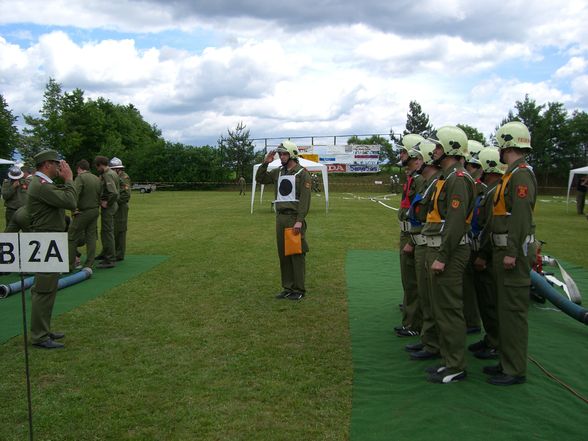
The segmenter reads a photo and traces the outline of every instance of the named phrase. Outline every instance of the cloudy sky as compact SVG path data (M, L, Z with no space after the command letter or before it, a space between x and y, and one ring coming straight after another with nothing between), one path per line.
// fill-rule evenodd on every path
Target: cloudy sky
M0 90L15 115L38 112L47 78L54 77L66 91L81 87L90 99L101 96L122 104L133 103L148 121L161 128L166 139L196 145L215 142L219 136L243 120L254 138L270 137L383 133L403 130L410 100L418 100L434 125L468 123L488 135L513 106L527 94L539 102L562 101L569 110L588 110L588 2L584 0L503 1L485 0L301 0L293 1L255 0L0 0Z

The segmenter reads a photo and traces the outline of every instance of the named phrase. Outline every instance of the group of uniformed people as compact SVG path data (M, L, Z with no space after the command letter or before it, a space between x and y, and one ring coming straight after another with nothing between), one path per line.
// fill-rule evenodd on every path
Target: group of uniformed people
M404 295L402 324L394 328L399 337L420 336L421 342L404 346L412 360L441 360L438 364L425 368L429 381L442 384L465 380L466 374L466 334L479 330L480 318L486 334L483 339L467 347L477 357L483 359L498 359L498 364L485 367L482 371L489 375L488 382L494 385L512 385L526 382L528 329L527 320L531 269L535 256L535 227L533 217L537 188L535 176L524 156L531 151L530 132L521 122L509 122L500 127L496 135L498 148L486 147L475 141L469 141L464 131L454 126L443 126L427 139L417 134L408 134L403 137L400 157L407 176L399 211L400 231L400 265Z
M129 199L131 194L130 177L125 173L122 161L116 157L109 161L106 157L96 156L94 163L100 177L91 174L88 160L81 160L76 164L77 176L74 182L72 170L66 161L60 159L59 154L53 150L44 150L34 157L36 172L28 176L17 167L11 167L2 187L2 194L6 209L6 232L68 232L70 272L77 267L78 247L86 245L85 267L92 267L95 260L102 260L97 268L113 268L115 261L124 260L125 254ZM34 346L46 349L62 348L63 344L56 341L63 338L64 334L51 332L51 318L59 277L57 273L37 273L31 291L32 300L31 323L31 341ZM101 231L102 251L99 256L95 256L97 236L97 221L100 214L101 220ZM59 177L63 179L64 184L57 184L54 180ZM71 218L66 215L66 210L71 211Z

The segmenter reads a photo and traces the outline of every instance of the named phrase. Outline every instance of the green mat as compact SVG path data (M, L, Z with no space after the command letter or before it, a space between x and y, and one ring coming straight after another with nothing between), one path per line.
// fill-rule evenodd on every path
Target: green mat
M110 289L150 269L166 260L168 256L156 256L134 255L125 257L124 262L119 262L115 268L109 269L95 269L91 278L85 281L59 291L55 303L53 317L69 311L91 299L95 298ZM21 296L19 292L5 299L0 299L0 344L17 335L22 334L22 315ZM0 283L5 284L20 280L13 276L0 277ZM27 291L27 301L28 323L30 323L30 291Z
M529 361L528 380L524 385L503 388L489 385L480 369L490 364L467 354L468 378L465 382L446 385L427 383L424 368L436 362L410 361L403 345L416 342L418 338L398 338L393 333L393 327L402 321L398 305L402 300L398 253L390 251L370 251L352 250L347 254L346 269L354 376L350 441L376 440L413 441L449 440L588 440L585 425L588 420L588 405L548 377L534 364ZM552 373L586 397L588 393L588 327L553 308L549 302L543 305L532 303L529 313L529 354ZM564 268L571 274L588 303L588 273L581 268L564 264ZM469 336L468 343L478 341L480 335Z

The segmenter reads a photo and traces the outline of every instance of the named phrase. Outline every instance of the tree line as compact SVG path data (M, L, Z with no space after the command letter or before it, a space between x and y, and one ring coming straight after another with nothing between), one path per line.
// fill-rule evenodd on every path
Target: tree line
M0 157L11 158L18 152L25 163L32 163L33 155L46 148L56 149L72 166L80 159L92 160L97 155L120 158L135 181L175 182L230 182L242 175L251 179L252 166L262 160L263 152L256 153L247 127L241 122L218 138L217 145L193 146L165 140L157 126L147 122L133 104L121 105L102 98L92 99L84 97L84 91L78 88L69 92L53 79L49 79L44 92L42 106L37 115L23 115L24 127L19 131L16 125L17 121L4 97L0 94ZM570 115L562 103L539 104L527 95L523 101L518 101L496 128L509 121L520 120L531 129L533 150L531 161L542 185L562 184L567 176L570 166L586 166L588 141L588 113L574 110ZM347 140L349 144L380 144L382 149L381 159L393 164L398 160L395 146L405 133L419 133L426 136L436 130L418 102L412 101L409 105L405 129L401 135L390 131L389 139L378 135L363 139L352 137ZM468 134L468 138L477 140L486 145L496 143L492 135L488 139L474 127L458 124Z

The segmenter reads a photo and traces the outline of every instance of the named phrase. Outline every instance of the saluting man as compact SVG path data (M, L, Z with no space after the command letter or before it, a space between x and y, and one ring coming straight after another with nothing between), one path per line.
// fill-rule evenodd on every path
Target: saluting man
M522 122L514 121L505 124L497 131L496 136L500 151L500 158L508 167L495 191L491 226L493 249L493 264L496 278L499 333L499 365L484 368L485 373L492 376L487 380L492 384L505 386L524 383L526 379L528 335L528 326L527 317L529 300L530 272L535 256L535 227L533 215L536 199L537 185L535 175L524 157L532 150L529 130Z
M95 166L100 175L102 185L101 200L100 204L101 208L101 232L102 250L97 259L103 261L96 267L101 268L113 268L115 259L114 220L115 215L118 208L119 191L120 183L119 178L117 174L109 168L109 163L108 158L98 155L95 159Z
M77 195L72 181L73 175L68 163L59 159L58 153L53 150L44 150L34 157L37 169L28 190L28 196L27 205L31 220L31 232L64 232L66 228L65 210L75 210ZM63 348L64 345L55 341L63 338L64 334L51 332L51 317L57 291L59 277L59 273L36 273L34 284L31 289L32 308L31 313L31 338L33 346L45 349L54 349ZM59 176L63 177L65 184L56 186L53 180Z
M115 260L120 261L124 260L126 249L126 237L128 221L129 203L131 196L131 181L129 176L125 171L122 161L118 157L113 157L110 162L110 168L115 171L119 178L119 190L118 209L115 215L114 224L115 254Z
M429 374L428 381L445 384L466 379L465 360L466 328L463 312L463 276L470 254L468 232L470 227L469 222L473 204L474 182L470 175L464 169L461 161L467 154L467 136L463 130L454 126L443 126L429 140L435 143L434 158L443 170L443 178L437 181L427 217L427 222L422 231L427 241L426 269L429 273L429 286L431 293L434 317L439 333L439 344L443 363L438 366L433 366L426 370Z
M306 292L305 281L305 255L309 250L306 238L307 223L305 219L310 207L311 193L311 177L307 170L300 165L298 161L299 152L296 143L286 140L281 143L277 149L268 152L256 174L256 181L261 184L275 183L276 233L278 254L280 263L282 290L276 297L281 299L300 300L304 297ZM285 255L284 234L284 228L294 228L294 234L302 234L302 254ZM268 171L268 166L272 161L277 151L281 162L281 167Z

